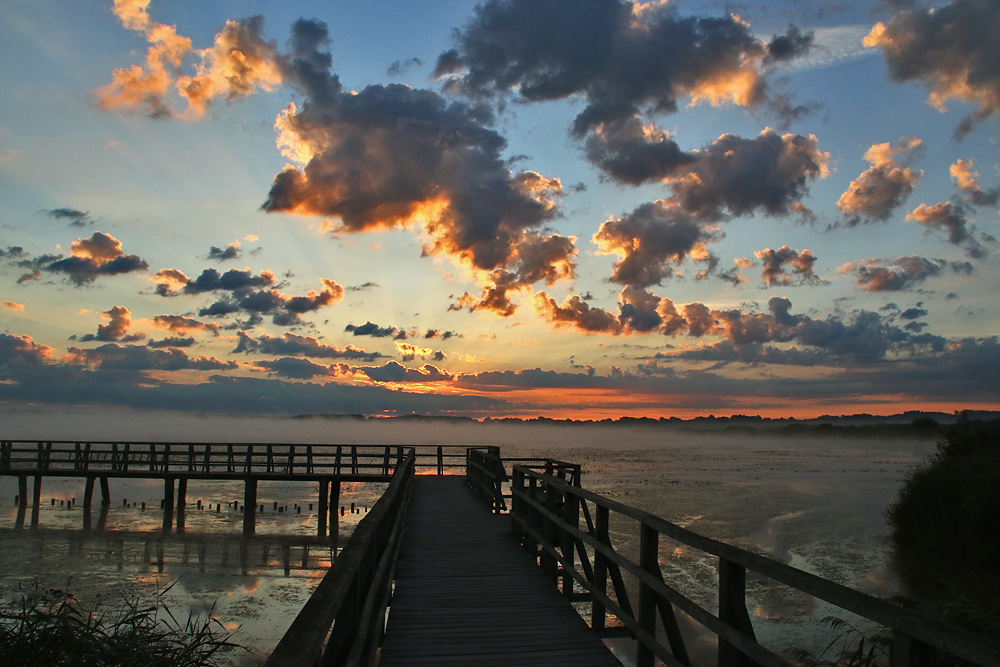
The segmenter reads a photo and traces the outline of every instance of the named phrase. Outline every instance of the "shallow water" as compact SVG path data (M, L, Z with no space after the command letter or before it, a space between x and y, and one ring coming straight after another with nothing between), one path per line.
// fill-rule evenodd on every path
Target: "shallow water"
M321 420L242 419L231 422L204 418L189 420L173 439L209 440L212 433L226 433L215 441L290 442L340 442L408 444L498 444L507 457L547 456L584 464L584 487L640 508L708 536L770 555L793 566L874 595L889 596L899 591L891 568L883 513L909 470L935 449L933 440L884 440L669 433L651 429L540 427L468 424L328 423ZM315 543L314 487L309 484L260 484L259 499L266 512L258 518L258 533L275 537L241 546L241 514L228 505L243 498L241 483L189 483L185 535L160 535L162 485L157 481L112 482L112 498L103 533L81 533L82 509L58 502L83 497L82 481L45 482L39 530L13 531L15 481L0 477L0 553L4 554L0 598L7 600L32 583L70 589L86 599L152 594L173 583L165 598L175 616L212 613L224 627L235 630L232 640L251 648L233 658L236 664L257 664L289 625L334 553L329 542ZM772 649L805 648L818 653L833 637L818 621L828 615L851 616L796 592L748 578L748 600L758 638ZM718 564L666 539L661 544L661 563L669 582L708 608L714 608ZM682 620L695 660L713 661L715 646ZM345 487L340 503L370 507L381 488ZM635 549L634 526L614 523L616 546L627 552ZM74 438L106 439L99 426L76 417ZM115 439L143 439L143 424L117 421ZM14 419L11 439L42 435ZM340 530L345 536L364 513L343 516ZM48 439L70 438L67 434L46 432ZM274 513L274 502L291 511Z

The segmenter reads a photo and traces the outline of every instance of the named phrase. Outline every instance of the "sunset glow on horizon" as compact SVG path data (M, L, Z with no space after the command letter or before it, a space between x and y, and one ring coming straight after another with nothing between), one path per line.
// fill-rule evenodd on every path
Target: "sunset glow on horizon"
M0 230L0 406L115 406L226 414L341 414L600 419L752 415L779 417L1000 409L1000 233L1000 4L997 0L812 2L749 0L732 15L726 3L535 0L316 3L227 0L181 5L154 0L94 0L66 5L46 0L0 6Z

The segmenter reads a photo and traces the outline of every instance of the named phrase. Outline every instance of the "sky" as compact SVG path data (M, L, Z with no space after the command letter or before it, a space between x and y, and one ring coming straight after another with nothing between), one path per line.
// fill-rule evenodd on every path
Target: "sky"
M768 417L1000 408L998 209L1000 205L1000 1L771 0L732 2L588 0L232 1L17 1L0 3L0 380L0 402L9 409L150 408L203 413L429 415L590 419L744 414Z

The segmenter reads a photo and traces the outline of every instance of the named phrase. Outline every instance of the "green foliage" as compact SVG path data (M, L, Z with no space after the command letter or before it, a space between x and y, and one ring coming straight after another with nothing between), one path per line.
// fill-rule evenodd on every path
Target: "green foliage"
M57 589L37 590L22 594L18 603L0 612L0 664L10 667L49 665L72 667L208 667L216 665L220 652L238 646L230 642L218 622L210 617L203 620L190 615L183 624L177 621L161 597L170 587L159 593L154 604L146 605L126 598L124 605L112 611L95 604L87 609L72 593Z
M888 507L887 516L891 527L897 565L916 608L956 626L994 637L1000 637L1000 513L1000 421L980 422L961 420L946 430L935 455L907 479L896 500Z

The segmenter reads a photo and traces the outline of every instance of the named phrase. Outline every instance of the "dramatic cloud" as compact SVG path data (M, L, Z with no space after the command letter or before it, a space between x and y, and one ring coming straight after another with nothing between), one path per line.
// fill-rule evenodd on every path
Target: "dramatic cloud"
M88 212L70 208L58 208L46 211L46 215L57 220L68 220L70 226L77 227L83 227L94 223L90 217Z
M962 121L955 134L965 135L978 122L1000 112L1000 54L997 49L997 36L1000 32L1000 15L994 0L955 0L942 6L927 8L908 2L887 24L877 23L863 42L865 46L882 48L891 78L896 82L919 81L927 88L931 105L942 111L949 100L956 99L975 105L978 109Z
M762 279L767 286L787 286L795 284L817 284L822 282L821 278L814 273L813 266L817 258L810 250L795 251L785 245L776 250L768 248L753 253L763 263Z
M259 16L241 20L228 20L211 48L193 50L191 39L178 35L174 27L153 21L146 12L150 0L115 0L114 11L127 29L141 32L149 43L144 66L114 69L111 82L93 93L97 104L103 110L138 112L154 117L180 116L195 118L201 116L214 98L223 97L229 101L252 94L258 90L270 90L282 80L276 63L276 49L273 43L267 42L261 36L263 18ZM193 75L181 74L183 60L189 55L198 61ZM172 85L175 94L187 104L183 113L174 109L170 91Z
M231 269L222 274L214 269L205 269L195 280L186 280L183 286L183 292L187 294L198 294L206 292L227 291L238 293L250 292L254 288L266 287L275 283L276 277L272 271L263 270L255 277L250 269L239 270ZM181 273L170 269L157 272L157 278L163 277L164 285L173 285L180 277L187 278Z
M431 359L437 361L443 361L447 356L441 351L436 351L430 348L424 348L398 341L395 344L398 352L405 361L411 361L418 357L422 359Z
M637 116L598 124L586 138L584 146L587 159L603 172L618 182L636 186L649 182L656 182L668 177L696 161L696 157L682 151L670 135L652 125L644 125Z
M256 362L256 366L269 370L273 375L289 379L307 380L312 378L329 376L333 374L330 367L314 363L306 359L287 357Z
M292 296L284 294L275 289L259 290L241 288L198 311L199 316L220 317L239 312L259 317L270 315L273 323L279 326L294 326L302 323L300 316L343 299L344 289L333 280L322 278L323 288L319 290L311 290L304 296Z
M862 222L877 220L886 221L894 210L903 204L920 178L920 174L907 167L896 167L896 158L901 155L910 154L921 145L921 140L911 137L903 137L894 148L888 143L877 144L868 149L863 157L873 165L853 181L837 202L837 205L847 218L846 226L854 226Z
M918 222L929 230L939 231L947 234L949 244L964 246L966 252L970 257L981 259L987 255L988 251L974 234L974 231L968 223L964 207L960 204L949 201L932 205L921 204L906 216L906 220Z
M693 154L698 159L684 174L667 180L673 191L673 197L683 210L704 220L718 220L726 217L748 215L760 210L771 216L784 216L794 213L805 216L812 214L801 205L801 199L808 193L809 182L827 175L829 154L820 151L816 137L787 134L781 136L768 127L757 138L749 139L734 135L724 134L707 147Z
M136 255L127 255L123 252L121 243L111 235L96 231L90 238L77 238L71 245L71 257L61 257L43 256L29 262L38 269L50 272L66 274L69 280L79 286L92 282L101 276L121 274L148 270L148 264Z
M286 332L281 338L268 335L263 335L255 339L243 332L238 332L239 341L232 353L255 353L316 358L343 359L355 359L367 361L372 361L383 356L377 352L368 352L350 345L343 348L322 344L315 337L300 336Z
M78 339L82 342L94 341L111 342L134 342L145 338L146 334L142 332L128 333L132 323L132 313L124 306L115 306L104 313L104 317L108 320L108 324L98 324L97 334L86 334Z
M490 0L477 6L473 18L456 36L456 48L440 55L434 75L449 78L445 86L474 97L501 95L514 91L522 100L537 101L582 97L587 105L574 122L574 133L581 137L600 124L629 118L642 111L669 113L676 111L681 100L751 106L767 100L764 67L772 62L788 60L808 51L813 37L794 28L766 43L753 36L749 25L732 15L721 18L682 17L664 3L639 4L617 0L597 0L575 4L571 12L560 0Z
M381 383L416 383L454 381L455 376L429 364L425 364L419 369L408 368L396 362L392 361L380 367L352 367L350 372L363 374L373 381Z
M52 361L54 357L54 350L49 346L37 343L29 336L17 336L4 333L0 333L0 371L4 379L10 377L8 370L21 366L36 367Z
M547 321L559 326L572 326L582 331L588 332L619 333L622 328L616 317L612 314L600 308L592 308L578 296L572 295L561 306L545 292L539 292L533 296L533 306L537 314Z
M417 90L402 85L370 86L356 93L344 91L338 77L329 73L330 54L323 50L328 40L325 24L300 19L293 27L290 55L279 60L285 80L307 96L301 109L292 103L277 119L278 145L293 163L275 177L263 210L335 217L339 220L336 232L347 233L392 227L417 226L426 234L425 255L445 255L474 274L484 289L478 307L509 316L514 308L507 294L527 290L534 281L571 278L576 250L571 239L557 235L545 236L536 229L557 215L555 199L561 192L560 182L532 172L512 173L500 155L507 142L490 127L494 116L485 106L449 102L433 91Z
M602 224L592 239L602 253L619 255L620 259L614 265L611 281L619 284L644 287L658 284L673 275L673 267L680 264L697 248L704 248L705 244L717 238L717 234L686 212L672 200L662 200L641 205L633 211L619 219L612 218Z

